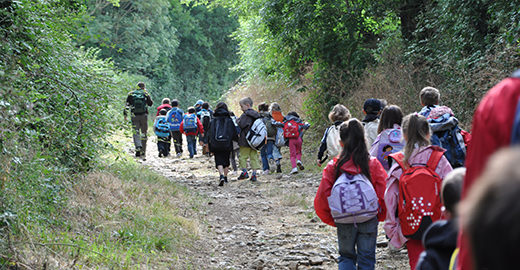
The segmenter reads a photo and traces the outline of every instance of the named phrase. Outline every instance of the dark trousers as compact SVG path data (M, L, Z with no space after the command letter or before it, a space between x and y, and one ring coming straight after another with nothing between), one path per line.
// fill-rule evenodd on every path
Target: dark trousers
M175 152L178 154L183 152L182 147L183 140L182 137L182 133L179 131L171 131L172 136L175 149Z
M162 154L162 156L166 156L165 157L169 155L171 146L171 136L169 137L158 137L158 141L157 143L159 154Z

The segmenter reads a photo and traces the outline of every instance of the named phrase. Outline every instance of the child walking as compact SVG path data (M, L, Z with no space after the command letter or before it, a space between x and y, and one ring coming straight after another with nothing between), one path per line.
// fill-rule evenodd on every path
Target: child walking
M258 151L250 147L248 142L246 138L247 133L251 128L255 120L261 117L259 113L252 109L253 103L252 99L249 97L245 97L247 98L242 98L239 102L239 104L243 113L238 120L238 125L240 129L239 140L238 142L240 147L239 154L239 164L242 169L242 172L238 178L240 180L249 178L247 171L247 160L249 159L252 172L250 180L253 182L257 181L257 172L260 168L260 162L258 154Z
M285 117L284 126L284 137L288 140L290 152L290 157L292 168L290 174L294 174L298 173L298 169L303 170L305 169L301 160L302 150L301 152L303 140L302 142L303 131L309 128L311 126L307 123L303 123L299 116L296 112L292 111Z
M401 126L403 115L401 108L395 105L389 105L383 109L377 132L379 134L372 145L369 151L372 157L376 157L387 171L390 169L388 158L390 154L401 151L404 146L404 141L402 138Z
M385 201L387 212L384 228L386 233L390 240L389 244L396 248L400 248L405 242L407 247L410 267L415 269L420 253L424 250L421 240L425 230L432 222L441 218L441 205L440 198L441 182L452 169L448 161L443 155L444 149L431 145L430 140L431 133L430 127L425 117L414 112L403 119L402 127L405 144L403 151L390 155L394 161L389 172L385 194ZM395 212L399 213L397 218ZM405 193L401 194L402 189Z
M169 156L171 144L171 136L169 128L169 124L168 124L166 116L167 112L166 108L159 111L159 116L156 117L154 124L154 131L157 136L157 142L159 157L165 157Z
M219 186L223 186L228 181L227 177L230 164L230 154L233 149L233 141L238 139L237 131L231 118L228 109L227 104L223 102L219 102L216 107L213 119L210 122L208 131L205 133L208 140L209 149L214 155L215 163L220 175Z
M194 107L188 108L188 113L184 115L183 121L181 122L180 129L181 132L186 135L188 149L190 158L193 158L196 153L196 136L199 134L204 134L204 130L202 124L198 118L197 119L196 111Z
M380 100L372 98L365 100L363 107L363 112L366 114L362 122L364 126L367 142L367 146L370 148L378 134L377 131L379 123L379 116L383 108L383 104Z
M321 167L322 164L326 161L329 156L333 158L340 154L342 148L340 144L339 129L340 125L344 122L350 119L351 115L349 110L345 106L341 104L336 104L331 111L328 116L328 117L332 124L325 132L321 142L318 154L317 164Z
M356 119L352 119L340 125L340 137L342 150L338 158L330 161L323 171L323 176L314 201L314 206L316 213L324 223L337 227L339 257L338 264L340 270L374 269L376 260L375 256L377 236L378 221L383 221L385 214L385 206L383 202L385 186L386 173L379 161L368 154L363 125ZM376 211L364 211L364 204L358 209L359 204L355 205L345 204L350 201L342 201L345 206L347 214L337 212L335 206L329 202L329 198L335 198L337 187L344 179L362 179L355 186L362 185L368 189L356 190L366 194L354 193L358 197L372 197L370 204ZM356 216L359 221L362 217L367 220L361 222L356 222ZM349 218L353 218L353 222L348 222Z
M275 138L275 142L273 146L272 156L275 161L276 167L276 173L282 173L281 166L281 161L282 157L280 149L284 144L283 131L283 127L284 117L282 113L281 108L279 104L273 101L270 106L270 112L273 119L276 123L275 125L277 130L277 133Z

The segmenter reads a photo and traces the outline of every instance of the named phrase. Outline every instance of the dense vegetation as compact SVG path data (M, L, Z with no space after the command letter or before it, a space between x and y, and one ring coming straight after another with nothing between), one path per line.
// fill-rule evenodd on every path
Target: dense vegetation
M520 9L516 2L500 0L394 0L390 1L330 0L86 0L7 0L0 3L0 267L24 260L16 257L13 240L22 240L26 237L42 237L44 229L55 228L72 231L63 210L68 204L70 187L88 172L99 170L100 157L112 147L109 137L125 125L120 114L126 92L135 86L137 81L146 81L156 103L163 97L177 98L185 108L199 98L215 101L241 78L233 99L249 94L263 101L288 100L285 109L300 109L315 124L325 125L327 111L336 103L345 103L359 118L360 104L365 98L376 97L401 106L407 112L419 109L417 94L423 86L430 85L440 88L443 102L452 108L468 129L473 109L487 89L520 66ZM146 252L153 253L164 245L152 243ZM41 242L58 241L47 235ZM121 259L115 255L108 262ZM113 174L120 174L123 169L117 169Z
M240 43L241 67L250 78L260 78L267 81L286 80L309 92L311 97L307 103L307 111L315 122L322 122L328 110L337 102L346 103L357 111L362 100L369 97L385 98L391 103L402 105L407 112L418 108L417 94L422 87L429 85L440 88L444 103L452 107L467 125L474 107L484 92L497 81L511 73L519 64L520 9L510 1L473 0L469 1L441 0L404 0L382 1L298 0L222 0L217 1L204 1L230 8L240 20L240 28L234 35Z

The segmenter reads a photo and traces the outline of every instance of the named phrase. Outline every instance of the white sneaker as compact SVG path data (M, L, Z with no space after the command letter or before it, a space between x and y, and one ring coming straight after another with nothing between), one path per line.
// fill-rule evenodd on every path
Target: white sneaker
M299 168L295 167L291 170L290 174L297 174L298 173L298 169Z
M304 170L304 168L303 164L299 159L297 162L297 165L300 170Z

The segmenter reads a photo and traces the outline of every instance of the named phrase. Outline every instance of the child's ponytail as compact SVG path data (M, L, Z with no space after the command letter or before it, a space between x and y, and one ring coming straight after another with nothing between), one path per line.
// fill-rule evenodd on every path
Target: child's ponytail
M343 143L343 149L336 164L336 180L341 174L341 167L348 161L352 159L353 163L361 169L361 173L365 175L369 179L371 179L369 167L369 155L366 144L364 129L360 121L354 118L346 122L342 123L339 130L340 134L340 138Z
M425 117L416 113L407 115L403 119L402 128L406 142L404 149L404 159L406 163L410 158L415 147L421 147L430 145L431 143L429 138L431 133L430 127Z

